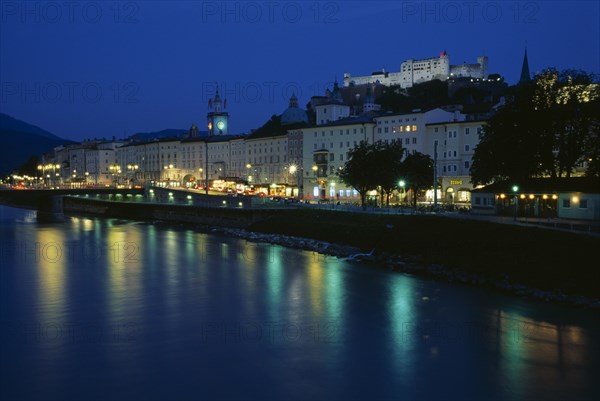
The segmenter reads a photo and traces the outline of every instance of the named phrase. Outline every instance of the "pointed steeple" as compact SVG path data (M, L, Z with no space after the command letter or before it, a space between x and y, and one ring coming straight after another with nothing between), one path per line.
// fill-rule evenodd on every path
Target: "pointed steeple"
M527 54L527 48L525 48L524 58L523 61L520 78L519 83L525 83L531 81L530 73Z
M222 101L221 100L219 93L219 88L217 83L216 89L216 93L213 102L215 112L221 112Z

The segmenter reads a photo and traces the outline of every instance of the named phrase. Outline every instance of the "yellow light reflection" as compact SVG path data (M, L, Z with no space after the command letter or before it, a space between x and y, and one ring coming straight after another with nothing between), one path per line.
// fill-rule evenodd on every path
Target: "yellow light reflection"
M324 257L314 257L308 256L310 260L307 269L308 280L307 280L309 288L308 289L311 309L315 317L318 318L322 317L323 311L323 295L324 273L324 266L321 262ZM328 292L327 296L330 296Z
M27 244L33 249L35 249L35 254L30 255L37 260L39 300L40 298L39 309L41 312L40 321L45 324L62 324L65 319L65 303L66 270L69 266L69 261L72 250L68 250L68 245L65 240L64 232L60 229L50 227L37 230L37 244Z

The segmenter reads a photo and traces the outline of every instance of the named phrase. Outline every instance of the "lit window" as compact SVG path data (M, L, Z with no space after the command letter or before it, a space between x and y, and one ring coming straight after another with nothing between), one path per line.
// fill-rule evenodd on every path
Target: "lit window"
M412 125L412 131L416 131L417 130L417 126L416 125Z
M407 125L406 128L406 132L410 132L411 130L411 129L410 125Z

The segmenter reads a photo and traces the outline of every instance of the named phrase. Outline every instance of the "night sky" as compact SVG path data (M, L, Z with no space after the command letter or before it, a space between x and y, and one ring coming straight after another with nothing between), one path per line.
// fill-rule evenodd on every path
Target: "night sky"
M344 71L356 75L365 75L377 70L398 71L403 60L433 57L446 49L452 64L476 62L476 57L484 54L489 57L489 72L502 74L511 85L518 79L526 42L532 74L547 67L582 69L594 73L600 73L600 9L598 1L480 2L436 2L280 1L248 2L194 1L140 1L26 2L0 0L0 111L39 126L68 139L121 136L136 132L189 127L193 122L205 126L208 99L214 92L214 83L219 82L228 101L231 133L241 133L260 126L273 114L279 114L286 108L290 94L296 92L302 106L315 94L321 95L336 77L341 83Z

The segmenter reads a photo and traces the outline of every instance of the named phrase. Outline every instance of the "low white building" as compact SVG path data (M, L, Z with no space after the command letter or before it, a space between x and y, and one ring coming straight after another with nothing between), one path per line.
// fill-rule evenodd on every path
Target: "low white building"
M573 177L569 178L544 178L532 179L510 182L502 182L491 184L473 191L471 204L473 213L512 216L516 218L560 218L564 219L600 221L600 180L596 177Z

